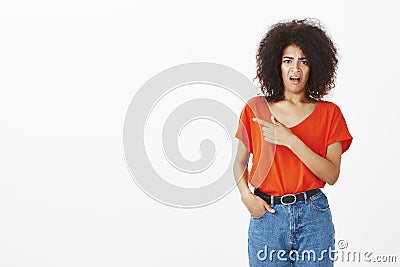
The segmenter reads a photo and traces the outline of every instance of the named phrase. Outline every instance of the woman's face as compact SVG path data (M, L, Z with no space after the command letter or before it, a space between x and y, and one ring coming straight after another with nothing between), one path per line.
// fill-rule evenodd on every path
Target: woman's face
M301 48L295 45L288 45L283 51L282 56L281 71L284 89L285 93L304 93L309 76L310 70L309 61L302 51Z

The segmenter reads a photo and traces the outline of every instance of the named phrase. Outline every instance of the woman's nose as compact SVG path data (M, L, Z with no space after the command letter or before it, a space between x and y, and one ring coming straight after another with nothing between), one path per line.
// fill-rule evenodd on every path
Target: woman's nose
M300 68L299 69L299 65L298 62L294 62L292 68L292 69L294 72L298 72Z
M292 69L292 71L296 73L300 71L300 70L295 64Z

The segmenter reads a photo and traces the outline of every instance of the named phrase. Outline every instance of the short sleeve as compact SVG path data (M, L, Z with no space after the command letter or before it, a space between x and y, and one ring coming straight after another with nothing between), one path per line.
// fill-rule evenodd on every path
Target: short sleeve
M348 129L347 124L343 115L339 107L335 105L331 122L328 133L328 136L327 145L340 141L342 146L342 153L343 153L348 150L352 142L353 138L350 133Z
M252 138L251 127L251 120L254 116L255 117L248 104L246 103L243 109L242 109L239 121L237 130L235 136L235 137L241 140L250 152L253 153L252 143L251 142Z

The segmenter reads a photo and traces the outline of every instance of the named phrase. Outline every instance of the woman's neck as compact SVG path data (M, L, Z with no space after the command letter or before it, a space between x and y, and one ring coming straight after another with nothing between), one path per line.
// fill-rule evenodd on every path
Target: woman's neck
M282 101L285 101L289 102L293 104L306 103L311 102L306 96L304 93L304 92L296 94L288 92L284 92L284 100Z

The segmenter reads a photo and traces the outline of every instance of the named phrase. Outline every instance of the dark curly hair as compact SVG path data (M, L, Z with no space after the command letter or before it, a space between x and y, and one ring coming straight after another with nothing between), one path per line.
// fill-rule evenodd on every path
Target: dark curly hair
M282 53L285 48L290 45L295 45L301 48L301 49L309 61L310 67L310 73L306 89L306 97L310 100L319 101L335 86L336 72L338 62L337 53L337 49L319 21L315 19L307 18L303 20L294 20L283 22L279 22L271 26L261 41L256 55L257 69L257 78L261 86L261 90L268 102L276 102L284 99L282 78L281 71Z

